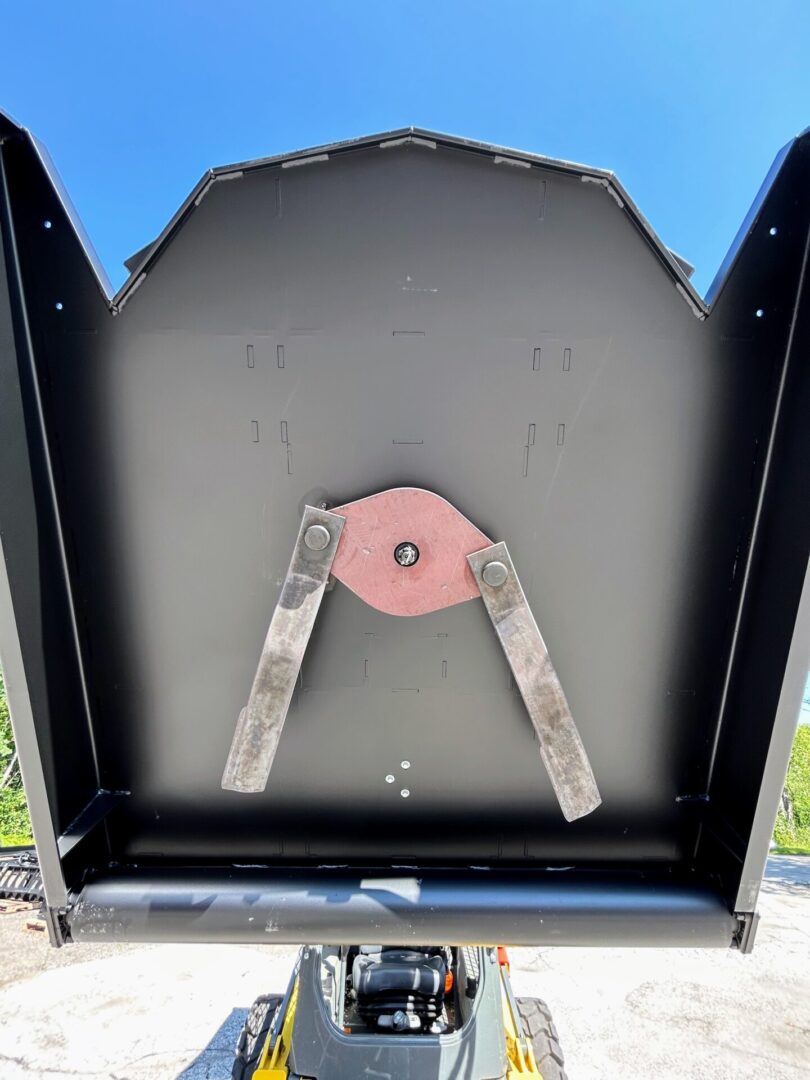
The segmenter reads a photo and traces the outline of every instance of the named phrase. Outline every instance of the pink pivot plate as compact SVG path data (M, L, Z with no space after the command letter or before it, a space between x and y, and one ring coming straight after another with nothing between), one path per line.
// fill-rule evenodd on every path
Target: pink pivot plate
M480 591L465 556L491 545L491 540L449 503L434 493L419 488L396 488L335 508L329 511L344 518L345 524L332 568L333 575L375 609L394 615L411 616L428 613L480 596ZM415 545L420 555L414 565L402 566L395 560L395 550L403 542Z

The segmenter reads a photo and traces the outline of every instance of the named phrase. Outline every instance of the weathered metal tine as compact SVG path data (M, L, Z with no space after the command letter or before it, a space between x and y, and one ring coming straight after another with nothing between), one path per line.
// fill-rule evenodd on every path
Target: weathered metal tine
M271 770L303 658L328 580L345 519L323 510L306 506L292 558L263 648L247 705L240 713L222 780L222 788L247 793L264 791Z
M487 610L517 683L539 740L541 756L565 818L570 821L586 815L600 805L601 799L589 760L549 654L526 599L505 544L499 543L466 556L479 587Z

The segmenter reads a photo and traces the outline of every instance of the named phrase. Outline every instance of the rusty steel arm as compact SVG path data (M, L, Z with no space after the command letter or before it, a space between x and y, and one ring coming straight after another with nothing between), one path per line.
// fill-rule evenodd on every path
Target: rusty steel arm
M344 518L323 510L306 506L291 562L268 631L247 705L240 713L222 780L223 789L249 793L262 792L267 783L303 658L323 596L344 524Z
M572 716L561 684L528 604L505 543L500 542L466 557L479 586L487 610L517 683L539 741L542 759L557 796L563 814L568 822L587 815L600 805L601 799L587 754Z

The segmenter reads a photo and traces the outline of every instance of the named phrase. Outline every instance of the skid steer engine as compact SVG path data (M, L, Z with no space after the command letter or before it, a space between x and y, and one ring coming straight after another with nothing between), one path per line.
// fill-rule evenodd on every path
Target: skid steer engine
M368 1027L399 1033L429 1032L437 1035L447 1030L448 1024L443 1015L445 991L452 987L452 958L443 947L422 947L406 948L365 945L360 947L351 964L351 985L348 996L359 1017Z
M565 1080L562 1055L548 1008L538 999L516 998L510 982L508 956L501 948L404 945L303 946L284 997L264 994L250 1010L236 1049L231 1080L354 1080L358 1077L425 1078L432 1080L518 1080Z

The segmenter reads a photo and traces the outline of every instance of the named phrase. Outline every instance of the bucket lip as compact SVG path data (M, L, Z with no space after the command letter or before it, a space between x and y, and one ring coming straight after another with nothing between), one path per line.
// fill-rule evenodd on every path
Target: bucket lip
M125 262L129 275L119 290L115 291L46 148L39 138L0 110L0 138L21 137L28 141L61 204L96 279L97 284L111 312L117 315L174 237L217 182L235 180L248 173L327 161L346 154L410 144L428 150L442 149L458 152L468 157L489 157L496 165L517 166L570 176L602 186L645 239L695 315L702 320L710 310L710 304L701 297L690 280L692 264L664 244L614 173L610 170L415 126L401 127L382 132L210 168L203 175L157 237L134 253ZM793 143L789 143L780 153L775 164L779 166ZM735 252L731 251L721 267L721 272Z

